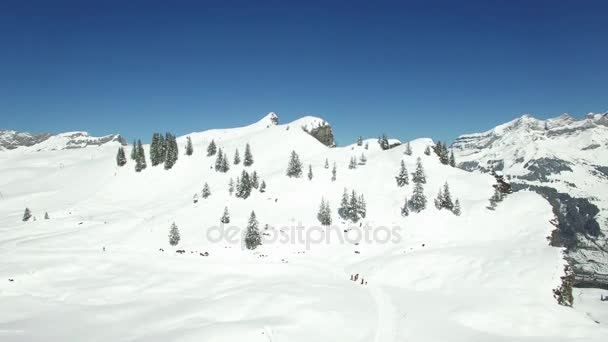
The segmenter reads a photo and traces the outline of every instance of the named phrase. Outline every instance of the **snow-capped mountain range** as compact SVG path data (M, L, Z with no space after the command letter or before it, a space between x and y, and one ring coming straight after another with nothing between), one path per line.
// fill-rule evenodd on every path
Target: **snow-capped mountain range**
M27 148L31 151L73 149L82 148L89 146L98 146L112 142L117 142L124 145L126 144L125 140L118 134L108 135L101 137L92 137L86 132L68 132L54 135L46 133L44 134L34 134L27 132L19 132L12 130L0 130L0 151L13 150L19 148Z
M483 172L500 171L511 180L516 189L529 188L542 194L551 202L560 221L560 233L555 244L568 247L568 254L572 259L577 274L582 276L603 275L608 279L608 246L605 236L608 232L608 113L590 114L578 120L566 114L546 120L542 120L526 115L482 133L461 135L452 145L460 167L467 170L477 170ZM587 277L580 277L580 283L588 282ZM606 279L594 285L606 285Z
M547 238L555 228L550 222L555 216L551 205L537 193L523 190L508 195L493 211L487 208L496 178L481 172L472 172L442 164L434 153L426 153L433 140L422 138L382 150L376 138L334 148L332 127L322 118L308 117L282 124L277 114L271 113L248 126L195 132L177 138L178 160L170 169L151 165L149 144L142 146L148 167L137 173L130 148L117 139L76 149L67 148L68 133L0 152L0 341L351 341L489 341L572 340L603 341L608 334L608 315L596 289L574 289L574 308L558 305L553 291L563 285L565 261L562 249L549 246ZM245 172L256 175L267 185L264 191L253 189L248 198L238 198L228 189ZM355 223L340 217L345 189L350 196L345 207L352 208L353 190L367 203L365 217ZM254 250L243 248L244 234L254 211L264 242ZM461 215L434 206L432 201L447 182L452 200L459 199ZM417 190L427 198L426 209L405 215L403 208ZM215 171L219 153L207 155L212 140L230 161L227 172ZM285 172L294 150L303 164L302 177L288 177ZM321 202L329 203L332 225L321 227L317 216ZM233 163L237 148L242 158L249 144L254 164ZM177 246L170 245L168 237L173 222L182 236ZM421 160L425 181L415 186L412 175ZM403 164L410 182L400 187L396 180ZM122 148L127 156L126 166L118 166L117 152ZM230 223L219 224L225 210L229 211ZM193 155L184 153L189 140L193 145ZM23 222L25 207L33 215ZM208 184L209 197L200 196Z

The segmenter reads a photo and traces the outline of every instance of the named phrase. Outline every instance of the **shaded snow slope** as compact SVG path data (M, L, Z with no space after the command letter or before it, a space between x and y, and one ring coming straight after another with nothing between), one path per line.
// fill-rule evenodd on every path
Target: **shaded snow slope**
M167 341L396 341L481 340L504 341L602 339L608 332L604 323L597 324L585 314L557 305L551 291L558 285L563 266L560 249L548 246L546 238L552 228L548 221L553 217L549 203L531 191L512 194L494 212L485 209L495 179L440 164L436 157L422 154L430 139L412 140L413 156L406 156L404 145L382 152L373 141L367 151L363 146L327 147L293 124L269 124L264 120L248 127L192 133L194 156L184 156L185 137L179 137L180 155L177 164L169 172L158 165L136 174L131 159L123 169L115 166L116 143L80 149L0 154L0 304L0 341ZM332 229L331 241L277 239L251 251L242 249L238 232L234 240L210 241L208 234L218 223L225 205L230 209L231 225L244 229L250 212L255 209L261 228L269 224L268 235L292 238L293 226L302 225L313 239L326 229L313 229L321 196L329 200L336 229ZM229 196L226 185L245 168L234 164L226 175L212 170L216 157L206 157L206 147L212 139L232 158L237 147L242 156L246 143L250 143L255 163L251 166L267 184L267 190L245 200ZM398 188L394 179L402 159L410 172L414 171L416 158L421 157L428 177L425 189L429 202L425 211L402 218L399 211L405 197L411 195L413 184ZM344 187L365 195L368 215L361 227L346 225L336 214ZM436 210L431 201L446 180L463 207L462 217ZM303 178L293 179L284 176L290 151L297 150L305 168ZM178 225L182 238L178 247L169 247L167 235L172 221ZM207 182L213 195L194 204L191 197ZM347 166L351 157L366 153L367 164L350 171ZM24 207L30 207L37 221L21 222ZM375 240L354 242L367 231L378 235ZM357 272L369 283L363 286L348 279ZM337 181L331 181L331 164L337 164ZM311 182L304 176L310 164L315 175ZM392 241L382 242L388 230ZM51 219L41 219L46 211ZM323 168L327 158L330 168Z

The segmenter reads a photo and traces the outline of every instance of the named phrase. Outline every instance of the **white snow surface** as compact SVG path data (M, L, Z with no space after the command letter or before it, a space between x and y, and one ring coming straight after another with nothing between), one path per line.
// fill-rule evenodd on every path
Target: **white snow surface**
M356 145L330 149L300 129L285 129L324 121L309 117L285 125L271 125L266 118L250 126L193 133L194 155L184 155L186 136L178 138L180 154L177 164L168 171L157 165L136 174L133 160L120 169L115 165L117 142L71 150L44 150L34 154L20 148L0 155L0 341L431 341L552 341L585 340L606 341L608 320L597 323L586 313L557 305L552 293L563 273L562 250L547 246L552 212L544 198L530 192L513 193L492 212L486 209L494 180L491 176L468 172L440 164L434 154L426 157L423 152L431 139L412 140L413 156L404 155L405 145L383 152L372 138L368 150ZM225 205L230 209L231 224L243 229L253 209L262 227L271 225L267 233L287 237L291 226L301 224L309 234L317 226L316 213L322 197L330 201L334 223L338 227L330 242L268 242L252 252L241 247L239 234L234 242L213 242L206 238L211 226L217 226ZM246 200L228 196L228 180L241 174L244 165L233 165L227 174L213 171L215 157L206 157L206 147L212 139L232 158L237 147L242 158L246 143L250 143L255 163L251 166L267 184L267 193L255 192ZM382 236L384 226L397 233L390 242L361 240L358 246L353 242L364 227L348 227L338 217L337 210L344 187L365 195L368 216L362 221ZM401 159L412 173L417 156L422 159L427 177L427 209L404 218L399 215L405 196L411 196L413 184L398 188L395 181ZM435 209L432 201L446 180L462 207L461 217ZM284 176L290 151L297 151L304 165L304 176L298 179ZM178 225L182 237L178 247L169 247L168 234L172 221ZM191 197L207 182L213 195L194 204ZM368 164L349 171L349 159L365 152ZM29 206L37 221L21 222L24 208ZM356 272L368 282L365 286L348 280ZM338 242L338 233L348 228L347 241ZM337 166L337 181L330 181L333 161ZM310 164L315 177L310 181L305 176ZM331 168L323 168L327 158ZM51 219L42 219L46 211Z

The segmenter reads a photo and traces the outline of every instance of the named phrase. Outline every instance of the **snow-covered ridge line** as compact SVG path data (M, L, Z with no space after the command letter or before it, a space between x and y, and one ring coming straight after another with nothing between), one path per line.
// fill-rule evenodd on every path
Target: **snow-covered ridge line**
M7 150L21 150L36 151L57 150L83 148L89 146L100 146L109 143L117 143L123 145L127 143L120 134L114 134L97 137L90 136L88 132L80 131L68 132L60 133L55 135L47 133L41 134L34 134L27 132L20 132L12 130L0 130L0 151Z

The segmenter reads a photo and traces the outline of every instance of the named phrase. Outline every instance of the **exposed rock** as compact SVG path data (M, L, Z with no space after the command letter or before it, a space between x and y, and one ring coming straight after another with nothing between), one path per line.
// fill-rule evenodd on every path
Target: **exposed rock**
M325 124L311 129L307 132L314 137L319 141L325 145L329 147L335 147L336 145L331 125L325 123Z
M4 149L9 150L15 149L19 147L25 146L26 147L34 145L44 141L53 135L47 133L41 134L34 134L26 132L20 132L9 130L0 130L0 150Z

